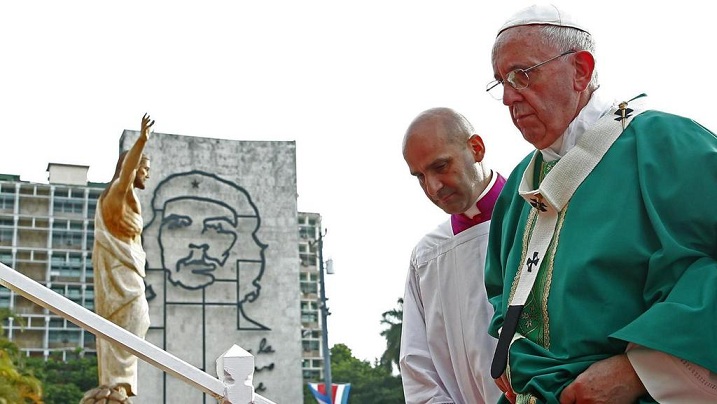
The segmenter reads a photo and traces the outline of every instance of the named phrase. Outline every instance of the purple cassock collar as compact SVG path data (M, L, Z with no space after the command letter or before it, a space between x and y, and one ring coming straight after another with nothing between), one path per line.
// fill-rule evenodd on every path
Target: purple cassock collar
M506 182L505 178L496 172L495 180L489 190L480 197L476 203L476 206L480 213L472 218L467 217L465 214L451 214L451 223L454 235L456 235L465 230L476 225L487 221L491 219L494 206L498 197Z

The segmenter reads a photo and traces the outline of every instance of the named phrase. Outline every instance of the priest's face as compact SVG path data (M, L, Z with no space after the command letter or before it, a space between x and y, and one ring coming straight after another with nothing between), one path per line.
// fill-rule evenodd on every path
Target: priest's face
M475 164L478 160L470 147L469 140L463 142L447 135L445 126L438 120L427 120L413 127L407 136L404 145L404 156L410 171L417 179L427 197L440 208L449 214L462 213L468 210L477 199L480 193L480 177Z
M508 106L513 123L521 132L525 140L534 145L538 149L547 148L559 138L579 111L579 94L575 87L575 75L574 54L568 54L528 71L528 87L517 90L505 81L503 85L503 104ZM538 26L522 26L508 29L497 37L493 55L493 66L495 79L505 80L509 73L517 69L527 69L561 54L566 50L541 40Z

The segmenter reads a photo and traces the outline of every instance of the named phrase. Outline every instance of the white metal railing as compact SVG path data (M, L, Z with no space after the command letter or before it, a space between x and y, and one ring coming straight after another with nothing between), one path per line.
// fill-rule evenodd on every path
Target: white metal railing
M0 262L0 284L20 294L26 298L91 332L98 338L102 338L117 344L153 366L210 395L223 404L274 404L273 402L255 393L252 382L254 370L254 357L241 347L234 345L225 352L216 362L218 379L152 344L55 292Z

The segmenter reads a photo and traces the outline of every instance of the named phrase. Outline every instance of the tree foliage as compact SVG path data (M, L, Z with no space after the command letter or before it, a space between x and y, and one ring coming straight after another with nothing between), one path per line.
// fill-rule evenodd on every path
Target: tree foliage
M332 383L350 383L351 387L348 402L360 404L366 403L379 404L403 404L405 400L400 375L393 375L394 363L397 369L399 364L400 346L403 312L403 299L399 297L397 307L382 314L381 324L387 326L380 334L386 339L386 350L381 357L373 363L355 358L350 349L344 344L335 344L331 349L331 363ZM305 385L304 388L304 404L312 404L317 403Z
M82 350L78 348L75 353L75 358L65 362L53 357L48 359L32 357L28 358L24 357L16 344L4 337L3 325L8 318L13 316L12 312L2 307L0 311L0 404L66 404L79 402L85 391L95 387L98 381L97 372L97 362L95 357L85 358L81 357ZM20 321L20 317L14 317L15 321Z
M381 324L388 327L379 334L384 337L387 343L386 350L383 354L380 360L381 365L392 371L394 363L398 370L399 367L401 334L402 332L403 305L403 298L398 298L397 303L398 307L382 313L382 317Z
M63 361L58 358L51 357L46 360L42 358L29 358L28 363L33 369L38 378L43 382L45 404L57 404L78 403L83 396L84 392L98 386L97 357L84 357L79 347L74 358Z
M364 403L381 404L401 404L405 403L400 376L395 376L379 362L372 364L368 361L361 360L354 357L351 350L345 344L335 344L331 349L331 367L333 383L350 383L351 387L348 402L360 404ZM305 387L305 403L317 403Z
M42 403L42 388L41 383L26 366L19 349L16 344L4 337L4 331L2 324L13 314L7 309L0 309L0 403L7 404L21 404Z
M351 383L351 389L349 397L349 403L401 404L405 402L400 376L393 376L390 370L377 361L373 365L368 362L354 358L350 349L345 344L338 344L333 346L331 350L332 374L332 381L336 383Z

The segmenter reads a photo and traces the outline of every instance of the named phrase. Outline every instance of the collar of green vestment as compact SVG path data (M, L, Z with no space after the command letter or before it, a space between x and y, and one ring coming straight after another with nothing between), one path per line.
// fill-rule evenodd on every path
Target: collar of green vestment
M573 148L553 166L536 188L533 174L542 161L540 151L536 150L528 166L524 172L518 193L533 207L542 212L551 210L562 211L576 189L590 173L614 142L635 116L644 111L644 103L646 96L643 94L631 100L615 105L584 134Z

